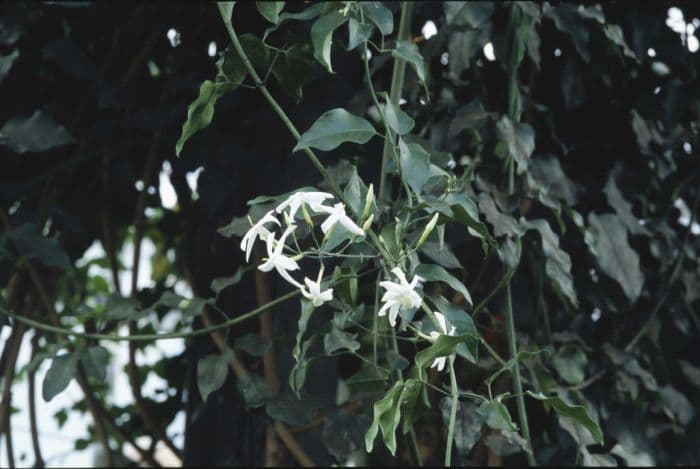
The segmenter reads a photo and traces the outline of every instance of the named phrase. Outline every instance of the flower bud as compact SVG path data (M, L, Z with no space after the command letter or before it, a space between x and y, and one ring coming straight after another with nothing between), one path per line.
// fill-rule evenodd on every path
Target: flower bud
M375 199L374 192L373 184L371 183L368 188L368 189L365 200L365 204L363 212L361 218L363 221L368 214Z
M363 232L364 231L366 231L371 227L372 221L373 223L374 214L371 214L367 220L365 222L362 227Z
M419 249L429 236L436 225L440 214L436 212L430 220L426 226L418 241L416 245L416 249Z

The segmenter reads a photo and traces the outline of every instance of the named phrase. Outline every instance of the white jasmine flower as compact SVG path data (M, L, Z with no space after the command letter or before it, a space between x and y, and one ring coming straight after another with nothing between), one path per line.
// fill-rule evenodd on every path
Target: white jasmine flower
M300 268L295 260L284 255L283 250L285 243L287 237L296 229L296 225L290 225L285 231L277 243L273 248L274 238L274 233L270 233L266 239L268 257L266 261L257 268L264 272L270 271L274 268L282 277L290 283L298 288L302 288L302 285L292 278L288 271L296 270Z
M244 236L239 247L246 253L246 262L248 262L255 241L258 237L264 241L270 237L271 233L264 225L267 223L276 223L279 227L280 223L273 214L273 211L269 211L256 223L252 226Z
M332 207L322 206L318 207L324 212L328 214L328 218L322 223L321 228L324 234L328 233L335 224L339 223L350 232L359 236L361 236L365 234L363 230L351 219L347 215L345 211L345 205L342 203L337 203Z
M409 284L404 274L398 266L391 270L399 278L399 283L388 281L381 281L379 285L387 291L382 298L383 305L377 315L382 316L386 315L387 308L389 311L389 322L392 327L396 325L396 321L399 311L418 307L422 304L422 299L415 289L423 279L416 275Z
M304 282L308 288L308 290L304 287L301 288L301 292L303 296L312 301L313 305L316 307L320 306L324 303L333 299L333 290L332 288L322 292L321 289L321 284L324 268L322 264L316 283L307 277L304 278Z
M433 313L440 327L439 326L440 331L433 331L429 334L432 338L436 339L440 337L440 335L447 335L454 336L456 332L456 328L452 325L448 333L447 321L444 315L436 311ZM442 371L445 366L447 358L446 356L435 358L430 368L437 368L438 371Z
M295 216L302 204L309 206L314 212L322 212L323 204L322 206L323 201L329 198L333 198L333 194L322 192L296 192L288 197L287 199L276 207L277 213L280 213L289 206L289 215L292 220Z

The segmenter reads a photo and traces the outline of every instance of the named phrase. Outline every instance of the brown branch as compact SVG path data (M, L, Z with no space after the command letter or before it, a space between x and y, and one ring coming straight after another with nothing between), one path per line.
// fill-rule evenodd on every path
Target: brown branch
M286 425L281 422L276 422L274 426L275 431L287 448L297 462L304 467L314 467L313 461L298 443ZM245 379L249 373L245 367L240 361L235 354L231 353L231 357L229 361L229 367L237 379ZM231 350L224 336L220 332L216 331L210 334L213 341L219 349L221 353L229 353ZM209 315L205 308L202 312L202 321L207 328L213 324Z
M136 299L141 246L144 234L146 222L144 213L147 201L148 188L151 184L155 175L160 147L160 132L155 132L152 145L147 156L142 179L144 186L137 200L133 224L134 230L131 287L130 296ZM146 401L141 393L141 385L138 375L138 371L136 363L136 342L130 341L128 346L129 350L129 361L127 367L127 376L136 407L147 429L155 439L163 441L170 450L181 459L181 453L152 415L148 408ZM129 334L136 333L134 321L129 321Z
M27 382L28 382L29 420L32 445L35 458L34 467L43 468L45 464L42 454L38 436L38 431L36 411L35 382L35 370L31 365L28 369ZM32 349L30 363L34 361L37 352L39 335L35 332L31 341Z
M5 365L3 371L3 382L2 399L0 402L0 435L4 433L7 451L8 465L11 469L15 467L14 456L10 423L11 414L10 410L12 394L11 389L13 383L15 372L15 367L23 337L26 330L26 326L22 324L15 324L9 337L6 344L7 353L5 359Z
M272 340L274 335L272 318L269 310L265 310L259 317L260 327L260 335L262 340L271 344L263 356L263 372L266 385L275 393L278 393L280 388L280 382L277 371L274 346ZM265 454L265 466L279 466L283 464L282 456L283 452L278 440L275 437L275 429L273 425L268 425L266 431ZM270 288L267 276L261 271L256 269L254 274L257 304L258 306L266 304L271 300ZM254 263L259 265L262 261L262 253L259 245L256 245L254 253Z

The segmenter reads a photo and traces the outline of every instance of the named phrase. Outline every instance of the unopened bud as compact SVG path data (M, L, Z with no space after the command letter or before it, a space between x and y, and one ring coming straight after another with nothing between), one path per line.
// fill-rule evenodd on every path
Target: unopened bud
M436 212L430 220L426 226L418 241L416 245L416 249L419 249L429 236L436 225L440 214Z
M306 204L302 203L301 206L303 214L303 216L305 220L308 224L309 226L313 227L313 223L311 218L306 208Z
M375 199L374 192L373 184L371 183L368 188L368 189L365 200L365 204L361 219L362 221L367 216Z
M371 226L374 218L374 214L370 214L369 218L366 220L362 227L362 230L366 232Z

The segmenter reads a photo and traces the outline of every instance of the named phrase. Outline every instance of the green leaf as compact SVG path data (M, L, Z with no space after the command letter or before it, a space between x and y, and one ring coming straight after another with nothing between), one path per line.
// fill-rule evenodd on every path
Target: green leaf
M307 131L302 134L297 144L293 150L294 152L311 147L326 151L333 150L343 143L348 142L363 144L376 134L374 127L366 120L360 117L354 115L341 108L335 108L321 115Z
M314 56L330 73L334 73L331 63L331 51L333 31L346 22L348 18L336 10L317 19L311 27L311 39L314 51Z
M200 359L197 365L197 384L203 401L205 402L210 394L223 386L228 375L228 362L231 358L229 354L222 355L218 354L210 354L205 357Z
M411 363L404 357L398 353L391 349L387 349L385 354L385 358L389 366L394 370L403 370L407 368Z
M470 228L470 233L482 239L489 245L493 247L497 247L497 243L491 236L485 224L479 220L478 211L475 203L466 194L453 192L445 198L445 202L451 209L446 211L442 206L438 210L449 218L457 222L464 224Z
M237 284L241 281L244 274L249 270L251 270L251 266L239 266L234 275L226 277L218 277L212 280L210 287L211 290L214 291L217 298L221 291L229 287Z
M7 75L11 69L14 63L20 54L19 49L15 49L7 55L0 55L0 85L3 80Z
M372 24L362 23L351 17L348 22L348 27L349 37L347 50L349 51L354 49L361 44L370 39L374 29Z
M301 341L305 332L307 328L308 322L314 310L313 302L305 299L301 299L301 312L300 317L298 321L298 332L296 336L296 342L292 352L293 356L297 362L300 360L301 352Z
M385 389L389 374L381 368L375 367L370 365L365 367L347 379L346 382L351 392L378 392Z
M115 293L110 295L107 299L105 307L106 313L105 318L109 320L118 320L135 319L141 315L140 306L139 301L134 298L125 298L118 294Z
M417 404L422 390L422 383L416 379L408 379L405 383L399 399L399 403L401 407L402 417L402 432L405 436L413 427L413 424L417 417L415 410Z
M494 429L504 431L517 431L517 428L514 424L506 407L502 403L495 400L485 402L477 409L477 413L484 418L488 426Z
M425 84L426 80L426 72L423 58L417 46L413 43L409 41L397 41L395 48L392 52L392 55L397 58L407 61L412 67L416 73L420 81Z
M266 385L264 381L259 375L252 373L246 373L245 375L241 376L237 382L237 388L243 397L247 407L250 408L256 408L264 405L270 398L274 396L274 392L269 388Z
M269 417L276 421L281 421L294 426L305 424L314 417L319 407L315 402L309 399L300 400L295 396L287 394L270 400L266 404L266 412Z
M266 42L269 35L280 27L284 23L290 20L306 21L315 18L323 11L325 4L317 3L304 10L294 13L286 12L279 14L279 21L274 25L265 30L262 38L262 42Z
M415 273L428 281L440 281L448 284L452 288L463 296L470 305L472 305L472 301L471 296L465 285L459 280L446 271L445 269L437 265L431 264L421 264L416 269Z
M106 369L109 364L110 355L107 349L98 345L81 350L79 354L79 360L85 370L88 377L98 382L104 382L106 375Z
M399 152L400 158L401 176L417 195L421 193L421 190L429 178L430 164L430 156L419 144L413 143L406 144L403 139L399 138Z
M264 355L271 346L271 341L262 339L259 334L249 333L234 339L234 348L245 352L253 356L260 357Z
M0 129L0 144L9 147L14 153L39 152L46 151L56 147L74 143L75 140L69 131L55 121L49 114L42 110L37 110L29 118L17 117L8 120Z
M344 195L352 212L358 214L358 216L364 212L368 189L367 185L363 182L358 173L356 166L352 165L349 178L344 188ZM375 214L377 217L378 211L375 198L373 198L368 214Z
M467 26L471 28L479 28L487 22L493 13L494 5L493 1L472 1L468 2L454 1L445 1L443 5L447 23L454 26Z
M279 16L283 9L286 2L280 1L265 1L261 2L257 1L256 3L256 7L259 13L265 18L269 21L274 24L278 24L280 19Z
M571 271L572 263L569 254L559 247L559 238L545 219L527 220L521 217L520 224L528 228L537 230L540 235L542 244L542 249L546 259L545 266L545 270L547 275L552 282L558 289L574 306L578 305L577 297L573 282L573 277Z
M383 398L373 404L373 420L371 425L365 436L365 445L368 453L372 452L375 439L381 428L384 443L393 455L396 450L396 437L395 432L398 426L401 414L398 396L399 397L404 383L399 381L395 383Z
M634 215L632 211L632 204L627 201L617 185L615 179L617 174L622 171L622 166L618 164L610 174L608 180L603 190L606 196L608 204L614 209L622 223L631 235L645 235L649 236L650 232L644 227Z
M198 97L188 107L188 114L187 119L183 125L181 135L176 144L176 155L179 157L183 147L187 140L198 131L208 126L212 121L214 114L214 107L217 101L223 94L224 85L218 85L206 79L200 86Z
M585 379L585 370L587 363L587 357L584 351L577 345L568 344L561 347L554 356L551 363L558 373L567 383L572 385L579 384Z
M297 43L279 52L274 62L272 70L272 74L288 96L297 102L301 101L303 94L303 86L315 78L315 70L316 64L309 44Z
M324 336L324 351L326 355L330 355L334 352L341 349L346 349L355 352L360 348L360 343L356 340L357 334L352 334L339 330L336 328L332 328L332 330Z
M523 235L525 231L524 227L520 226L515 218L508 214L504 213L499 210L490 194L486 192L481 192L478 197L478 207L487 220L493 227L494 233L497 237L504 236L512 236L519 237Z
M300 347L295 347L300 349L295 357L297 361L296 363L290 372L289 377L289 383L292 390L298 397L305 382L307 369L310 363L310 360L306 359L306 354L315 340L315 336L311 336L309 339L302 343Z
M394 24L392 12L380 2L375 2L359 2L359 5L363 12L379 29L382 35L389 35L393 32Z
M496 123L496 128L499 140L505 142L507 147L508 155L515 160L517 167L517 173L521 174L527 171L528 162L535 148L535 137L534 130L529 124L521 123L514 123L505 115Z
M65 270L69 270L71 266L70 259L63 249L60 242L54 238L47 238L42 236L35 224L25 224L13 229L9 234L9 238L13 243L19 255L27 258L36 260L42 264L49 267L57 267Z
M535 393L531 391L526 391L526 394L535 399L543 401L550 405L560 415L572 419L586 428L591 434L597 443L604 444L604 439L603 434L599 426L589 415L585 407L580 405L573 405L569 404L557 396L548 397L540 393Z
M635 302L641 294L644 281L644 276L641 270L639 255L630 247L627 237L627 231L621 219L613 214L607 213L599 216L592 212L588 216L589 227L594 237L594 254L597 258L599 265L604 272L619 283L625 294L631 302Z
M390 98L386 92L380 92L379 95L387 102L383 108L386 121L390 128L399 135L404 135L410 132L413 128L416 122L398 106L391 102Z
M57 395L65 389L73 378L75 373L78 359L78 355L74 353L69 353L54 357L51 365L46 374L42 384L42 396L45 402L49 402Z
M422 350L415 355L415 362L418 368L424 368L432 363L434 359L454 353L459 344L465 343L469 349L473 350L477 345L479 338L470 332L456 336L440 335L434 343L428 347Z

